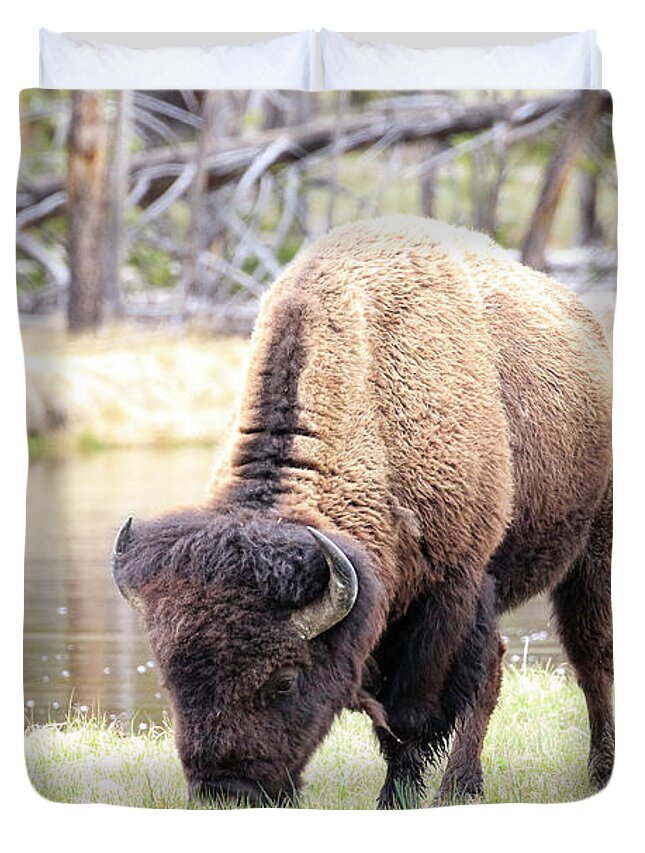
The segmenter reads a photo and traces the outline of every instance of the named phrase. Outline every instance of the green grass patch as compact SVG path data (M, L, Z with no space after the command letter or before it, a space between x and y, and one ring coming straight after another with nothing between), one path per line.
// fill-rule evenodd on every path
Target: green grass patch
M88 429L80 433L77 438L77 447L80 452L86 454L90 454L101 450L105 448L104 444L101 440L95 433Z
M566 802L584 798L594 793L587 778L588 728L584 697L572 678L538 667L525 673L511 668L506 671L501 699L490 726L484 750L485 803L532 802ZM98 718L78 713L63 723L29 727L26 734L26 763L32 783L41 796L60 802L97 802L152 808L187 808L185 784L174 747L171 726L151 726L141 732L106 723ZM338 719L307 767L300 807L320 809L373 809L386 771L367 718L362 714L346 712ZM430 806L440 781L441 766L428 772L428 794L423 806Z
M29 458L32 461L51 456L55 454L56 444L55 438L50 434L40 434L36 435L28 435L28 446Z

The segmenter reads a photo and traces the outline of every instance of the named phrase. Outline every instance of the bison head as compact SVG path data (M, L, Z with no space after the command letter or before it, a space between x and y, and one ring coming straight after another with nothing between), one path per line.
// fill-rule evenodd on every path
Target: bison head
M237 513L189 512L146 523L126 521L114 542L113 575L124 598L142 613L152 649L172 703L177 747L192 798L241 799L254 803L287 804L297 792L303 768L340 710L357 704L364 664L376 639L374 613L381 609L382 590L367 566L367 555L355 544L296 523Z

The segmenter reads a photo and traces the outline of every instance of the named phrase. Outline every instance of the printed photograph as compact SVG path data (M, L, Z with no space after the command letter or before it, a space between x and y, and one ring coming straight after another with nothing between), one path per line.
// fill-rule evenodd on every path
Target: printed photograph
M323 809L430 808L466 803L569 802L589 797L609 783L614 757L611 568L612 507L611 352L617 265L617 187L610 94L602 90L287 91L283 90L28 90L20 98L21 156L17 192L17 296L25 361L29 455L24 621L25 756L33 788L50 801L174 809L268 807Z

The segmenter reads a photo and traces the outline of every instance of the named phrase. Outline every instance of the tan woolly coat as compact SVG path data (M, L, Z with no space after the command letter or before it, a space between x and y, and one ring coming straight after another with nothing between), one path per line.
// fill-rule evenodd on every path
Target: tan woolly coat
M507 536L520 531L530 549L532 536L541 541L578 513L592 515L606 488L610 472L610 366L608 350L598 324L573 293L546 276L517 264L485 236L430 220L401 216L341 226L298 256L267 293L253 337L250 364L234 429L213 475L212 504L225 503L238 485L264 476L254 453L261 435L271 434L280 467L279 483L274 476L270 512L354 537L372 552L394 614L404 611L412 600L452 572L465 572L475 582Z

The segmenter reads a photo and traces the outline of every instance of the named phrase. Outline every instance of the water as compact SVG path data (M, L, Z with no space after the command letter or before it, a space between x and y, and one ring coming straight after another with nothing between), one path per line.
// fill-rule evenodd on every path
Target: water
M70 707L134 720L133 727L161 721L168 707L147 642L136 615L115 592L110 573L110 552L117 527L128 514L147 518L177 506L201 503L214 453L205 447L173 450L131 450L102 452L87 456L38 460L30 465L27 505L28 521L25 576L24 663L25 707L28 719L37 722L64 720ZM548 604L538 598L505 619L501 630L509 638L507 658L520 666L525 655L529 663L550 660L557 666L564 658L548 618Z

